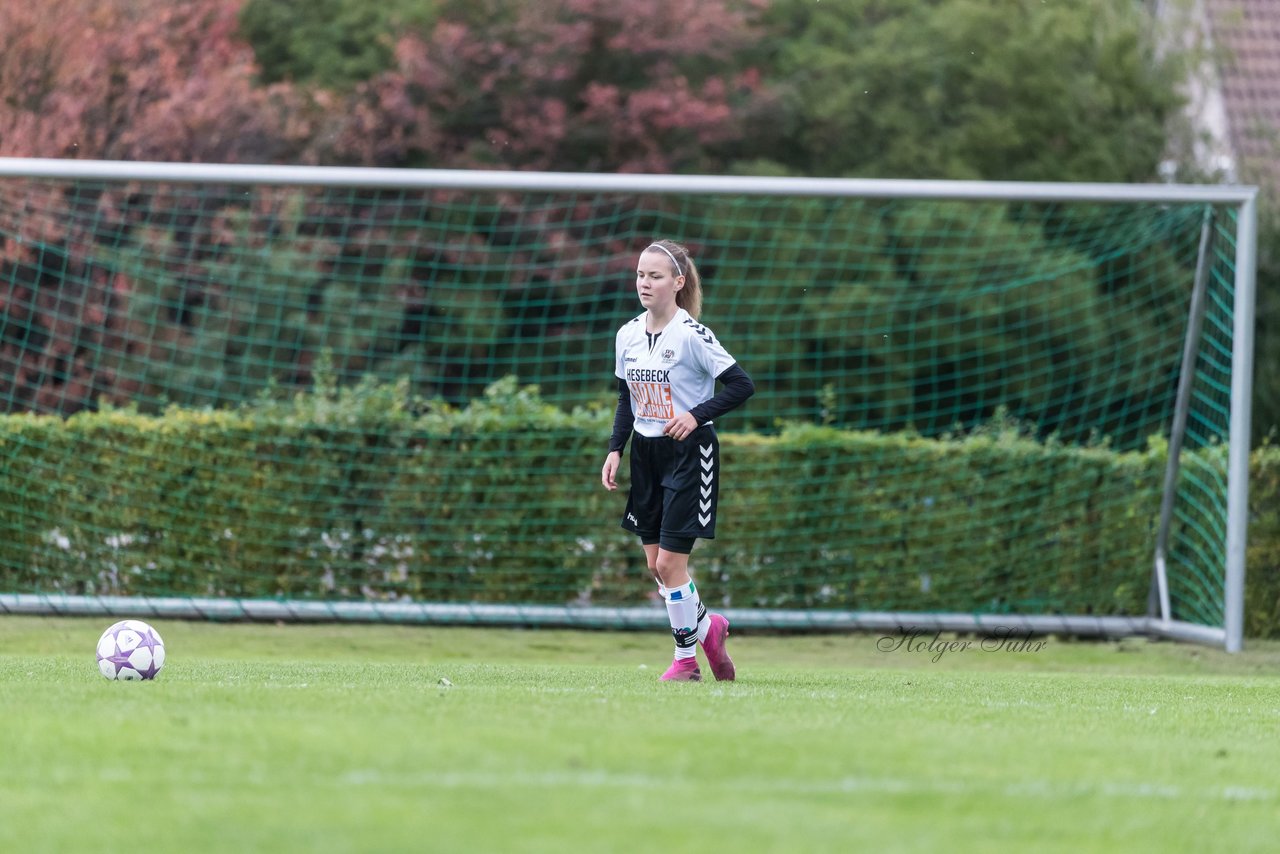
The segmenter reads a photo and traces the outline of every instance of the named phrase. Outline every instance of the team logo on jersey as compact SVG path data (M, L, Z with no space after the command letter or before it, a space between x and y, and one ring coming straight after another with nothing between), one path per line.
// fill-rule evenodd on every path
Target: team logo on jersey
M661 356L663 363L670 363L675 361L675 350L667 348L663 350Z

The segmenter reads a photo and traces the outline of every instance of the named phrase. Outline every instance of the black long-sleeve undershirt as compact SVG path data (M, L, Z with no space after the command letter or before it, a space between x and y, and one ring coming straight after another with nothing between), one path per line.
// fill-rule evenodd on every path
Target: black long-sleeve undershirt
M749 375L735 362L716 378L722 385L721 390L710 399L694 407L690 411L700 426L737 408L754 394L755 386Z
M626 380L618 378L619 395L612 432L609 443L609 451L622 451L632 431L634 423L634 414L631 407L629 390Z
M689 411L700 426L737 408L754 394L755 386L749 375L736 362L716 377L722 385L720 391L708 400L694 407ZM631 407L630 391L625 380L618 379L619 395L612 434L609 443L609 450L622 452L634 427L634 414Z

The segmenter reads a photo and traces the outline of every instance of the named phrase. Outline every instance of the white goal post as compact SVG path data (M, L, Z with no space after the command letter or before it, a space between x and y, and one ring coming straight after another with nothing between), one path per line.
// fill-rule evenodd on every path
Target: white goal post
M1230 357L1229 432L1227 437L1225 563L1222 569L1223 602L1220 626L1177 619L1170 603L1166 543L1195 358L1204 298L1205 257L1214 250L1206 224L1190 303L1176 410L1172 413L1160 530L1153 544L1150 608L1147 614L1113 615L1038 613L987 613L745 607L727 609L736 626L780 629L974 632L1007 631L1111 637L1144 634L1213 645L1235 652L1242 648L1254 334L1258 190L1251 186L1077 184L968 181L744 177L685 175L635 175L159 163L0 158L0 206L7 182L33 179L72 183L209 184L251 187L311 187L470 193L588 194L798 199L807 198L1042 204L1198 205L1234 212ZM46 590L4 589L7 567L0 565L0 613L87 614L132 616L586 626L663 626L666 619L652 608L472 602L378 601L308 601L292 598L84 594Z

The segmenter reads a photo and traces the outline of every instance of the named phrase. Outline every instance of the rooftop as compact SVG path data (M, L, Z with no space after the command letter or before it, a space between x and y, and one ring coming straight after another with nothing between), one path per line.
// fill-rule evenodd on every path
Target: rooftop
M1227 136L1238 161L1240 177L1244 182L1265 182L1280 187L1280 0L1206 0L1213 40L1220 59L1218 68L1226 116Z

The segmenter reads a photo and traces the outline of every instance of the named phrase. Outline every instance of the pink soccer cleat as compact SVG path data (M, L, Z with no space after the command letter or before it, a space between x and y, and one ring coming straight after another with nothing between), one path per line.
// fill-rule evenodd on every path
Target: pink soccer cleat
M718 613L709 614L710 628L703 644L703 650L713 673L717 681L734 681L736 674L735 666L727 652L725 642L729 632L729 622L724 616Z
M701 673L695 657L683 659L675 659L672 664L660 677L660 681L701 681Z

